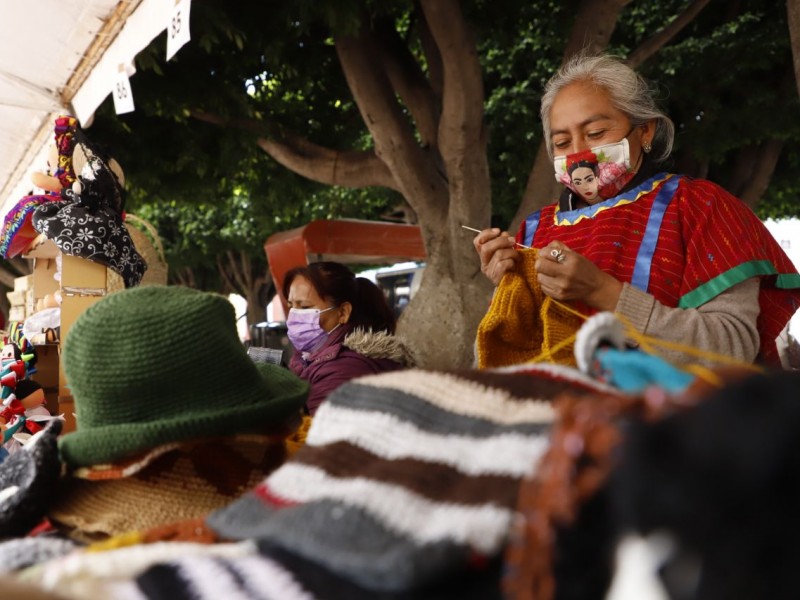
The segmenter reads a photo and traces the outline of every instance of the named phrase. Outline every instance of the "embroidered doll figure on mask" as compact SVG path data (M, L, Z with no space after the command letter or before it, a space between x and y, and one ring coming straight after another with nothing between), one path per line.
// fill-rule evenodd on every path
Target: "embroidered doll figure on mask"
M577 160L573 160L567 169L573 188L587 203L592 204L598 197L599 180L597 176L598 167L596 158L593 153L587 153L592 157L588 159L581 158Z
M630 156L630 148L626 137L618 142L601 146L571 154L554 158L555 179L582 197L590 204L613 197L628 184L636 172L632 167ZM574 181L571 169L581 163L588 167L594 164L593 173L597 180L591 187L597 190L595 194L590 197L585 195ZM581 177L581 183L585 185L585 179Z

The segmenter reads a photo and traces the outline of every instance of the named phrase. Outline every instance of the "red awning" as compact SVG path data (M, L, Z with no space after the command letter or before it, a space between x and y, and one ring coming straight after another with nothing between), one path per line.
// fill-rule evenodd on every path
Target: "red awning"
M270 236L264 246L271 275L280 294L284 275L292 268L314 262L327 260L345 263L376 264L390 264L412 260L424 260L426 256L419 226L414 225L357 220L315 220L304 226Z

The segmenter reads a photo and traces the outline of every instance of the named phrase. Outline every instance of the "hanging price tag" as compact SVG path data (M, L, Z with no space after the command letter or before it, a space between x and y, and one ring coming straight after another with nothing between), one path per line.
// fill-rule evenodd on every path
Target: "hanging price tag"
M189 20L190 16L191 0L178 0L172 12L167 28L167 49L166 60L169 61L181 47L191 39L190 34Z
M123 114L135 111L132 92L129 78L125 68L121 66L116 79L112 93L114 104L116 114Z

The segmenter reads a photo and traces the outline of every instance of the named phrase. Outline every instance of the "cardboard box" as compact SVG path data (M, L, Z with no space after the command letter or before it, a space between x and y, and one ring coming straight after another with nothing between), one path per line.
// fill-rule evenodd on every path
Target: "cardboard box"
M24 291L25 296L25 300L24 304L26 313L26 317L29 316L35 312L35 301L32 289Z
M54 278L57 271L57 266L55 257L52 258L35 258L33 272L33 291L34 301L44 297L49 294L52 294L59 290L59 282Z
M25 304L25 291L18 291L14 290L6 293L10 306L21 306Z
M34 241L28 251L24 254L23 258L55 258L60 252L58 246L51 240L47 238L41 233Z
M47 343L49 344L36 345L35 348L37 360L35 366L36 372L30 377L44 387L51 385L57 384L58 378L59 344L54 343Z
M27 276L18 277L14 279L14 291L19 291L24 292L32 288L33 283L33 279L32 275L25 275Z
M80 314L90 306L100 300L103 296L87 296L67 295L63 297L61 307L61 323L60 338L62 345L69 334L70 329ZM70 395L67 380L63 370L63 361L59 361L59 397Z
M25 257L34 259L34 269L32 282L34 303L47 295L60 291L61 296L60 339L62 343L66 340L71 327L84 310L105 296L108 285L108 270L104 265L75 256L63 255L53 241L39 236ZM52 364L46 365L47 373L43 373L39 376L48 383L39 382L44 387L49 410L55 414L64 414L66 419L64 431L70 431L75 429L74 403L60 358L54 358ZM61 262L60 281L56 281L57 259ZM51 397L55 397L55 410L50 408ZM53 380L53 369L57 374Z
M77 426L75 415L75 406L73 397L70 395L58 395L58 410L56 414L63 414L65 420L62 431L62 435L76 430Z
M62 293L74 293L82 295L104 295L107 287L107 269L105 265L74 256L62 255L61 285Z
M59 366L59 348L58 344L42 344L35 347L37 357L36 368L36 372L31 375L31 379L41 385L45 394L48 411L52 414L58 414Z

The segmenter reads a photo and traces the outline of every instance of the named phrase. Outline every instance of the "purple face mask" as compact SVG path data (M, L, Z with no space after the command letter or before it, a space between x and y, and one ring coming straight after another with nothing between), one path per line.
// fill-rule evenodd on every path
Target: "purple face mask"
M336 307L331 307L322 310L314 309L300 309L290 308L286 323L287 327L287 334L291 343L298 352L310 352L321 346L324 341L327 337L328 333L323 330L319 322L319 315L324 312L331 310Z

